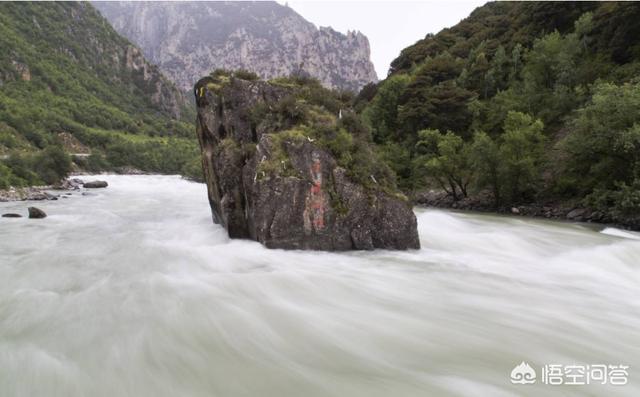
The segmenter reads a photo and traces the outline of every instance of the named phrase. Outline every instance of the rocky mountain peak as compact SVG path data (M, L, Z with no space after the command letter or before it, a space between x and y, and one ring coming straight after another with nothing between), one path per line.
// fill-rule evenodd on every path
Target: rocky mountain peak
M200 76L205 75L217 68L234 70L245 69L256 73L263 78L270 78L303 72L320 80L325 86L356 91L364 85L378 79L370 59L370 49L368 39L362 33L353 31L344 34L327 27L318 28L288 7L274 2L94 2L94 4L118 31L140 47L148 59L159 65L165 74L185 90L190 89Z

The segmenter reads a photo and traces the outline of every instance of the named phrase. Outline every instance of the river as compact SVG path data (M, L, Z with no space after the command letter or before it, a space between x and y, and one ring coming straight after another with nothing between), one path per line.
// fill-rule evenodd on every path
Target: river
M223 229L212 223L204 186L170 176L99 176L109 182L109 188L54 201L35 203L50 215L42 220L0 218L0 396L154 396L517 396L636 396L640 395L640 235L611 228L508 217L416 209L422 247L421 251L328 253L269 250L254 242L230 240ZM587 372L599 365L629 366L626 386L593 381L589 385L544 384L541 374L545 365L575 365ZM536 384L511 384L511 369L524 361L537 372ZM0 203L0 213L20 211L33 203Z

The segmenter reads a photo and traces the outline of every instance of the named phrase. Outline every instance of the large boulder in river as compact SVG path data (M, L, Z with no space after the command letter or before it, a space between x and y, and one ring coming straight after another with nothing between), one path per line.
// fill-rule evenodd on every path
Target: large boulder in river
M238 75L218 74L202 78L195 86L197 109L197 132L201 147L204 173L214 220L226 228L230 237L254 239L271 248L329 250L374 249L404 249L419 248L416 219L409 201L396 189L393 173L378 160L371 147L369 133L354 113L346 110L347 106L338 94L322 88L317 82L292 78L268 82L242 79Z
M36 207L30 207L28 208L29 218L34 219L40 219L45 218L47 217L46 213L42 210Z

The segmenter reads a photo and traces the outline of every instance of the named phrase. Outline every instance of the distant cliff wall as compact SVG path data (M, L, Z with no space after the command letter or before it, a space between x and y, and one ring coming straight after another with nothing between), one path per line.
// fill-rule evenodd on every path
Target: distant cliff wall
M339 33L330 28L317 28L290 8L274 2L94 2L94 4L119 32L141 47L148 59L160 66L164 73L185 90L190 89L198 78L217 68L234 70L243 69L255 72L263 78L269 78L302 72L319 79L325 86L356 91L364 85L378 80L370 57L369 40L360 32Z

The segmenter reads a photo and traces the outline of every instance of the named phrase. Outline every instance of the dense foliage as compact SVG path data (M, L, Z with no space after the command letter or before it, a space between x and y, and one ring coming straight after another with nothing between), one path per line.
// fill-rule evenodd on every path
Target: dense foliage
M198 155L197 145L190 122L193 118L193 110L187 107L178 91L151 65L142 65L134 47L125 39L118 35L89 3L26 3L9 2L0 4L0 129L0 186L51 183L68 173L71 168L54 166L55 158L49 173L41 169L49 163L32 159L59 153L61 147L71 156L75 149L59 138L62 132L70 134L78 144L93 154L90 158L74 158L75 165L94 170L109 170L121 166L131 166L143 170L156 172L200 174L193 164ZM178 109L168 109L169 100L177 100ZM158 87L162 87L161 95L169 99L157 98ZM176 110L181 112L181 118L177 118Z
M569 179L569 185L580 194L587 194L589 204L603 211L612 211L617 215L640 215L640 80L635 82L618 85L610 83L600 83L595 85L592 99L577 112L570 125L571 130L567 137L562 141L563 149L567 155L565 173Z
M72 164L70 156L59 146L49 146L40 152L22 154L14 153L5 160L4 164L0 163L0 189L5 189L11 186L20 186L24 184L33 185L43 183L50 184L54 184L59 181L61 176L67 175L72 170Z
M276 103L260 102L251 109L250 117L254 127L269 134L269 138L273 144L271 148L273 155L271 160L261 162L259 168L259 176L277 173L283 176L295 171L288 162L285 146L307 142L312 142L330 152L339 166L345 169L348 176L354 181L371 190L382 189L388 192L397 191L394 173L378 156L375 152L370 130L359 115L350 108L355 97L349 91L330 90L322 86L318 80L302 76L291 76L269 80L270 84L284 89L287 94ZM223 82L225 77L231 79L231 74L226 76L217 70L212 76ZM242 76L235 72L233 78Z
M496 2L476 9L471 16L452 28L427 37L405 50L391 65L390 76L375 87L369 87L356 98L356 106L368 122L381 155L397 173L402 187L408 191L436 187L444 190L456 200L485 191L491 193L497 206L548 200L582 203L616 215L639 213L640 105L640 6L636 3L518 3Z

